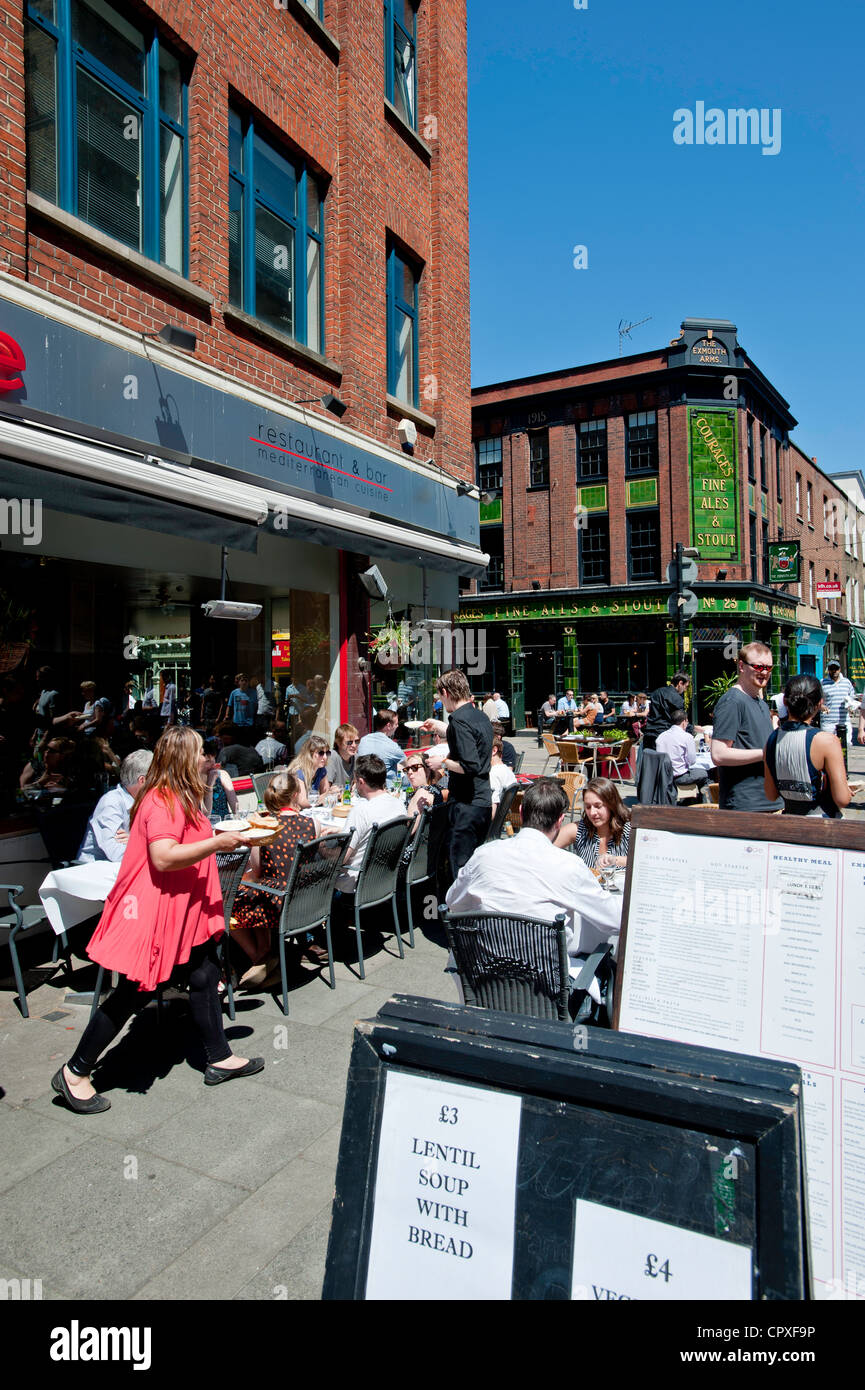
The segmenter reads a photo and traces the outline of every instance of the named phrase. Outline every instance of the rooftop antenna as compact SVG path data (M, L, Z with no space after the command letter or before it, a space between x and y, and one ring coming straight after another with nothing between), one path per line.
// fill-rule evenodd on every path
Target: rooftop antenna
M618 356L622 357L623 340L630 337L632 330L650 321L653 316L649 316L635 323L628 323L623 319L619 321L618 330L619 345Z

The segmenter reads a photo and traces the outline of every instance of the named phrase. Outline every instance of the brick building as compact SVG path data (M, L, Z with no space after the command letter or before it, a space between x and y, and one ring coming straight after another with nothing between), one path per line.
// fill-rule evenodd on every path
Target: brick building
M509 691L517 712L535 710L550 691L607 689L614 697L660 685L678 664L678 623L668 609L671 589L666 572L678 542L697 549L696 613L686 626L684 643L699 706L702 687L732 667L724 649L756 637L772 644L778 684L802 667L822 674L825 652L844 655L851 625L858 624L863 560L833 527L834 510L850 503L844 491L789 439L796 422L787 403L738 342L735 325L726 321L687 319L678 337L660 350L478 388L471 395L484 550L492 556L487 575L462 597L460 620L486 629L488 674L483 681ZM771 542L800 541L803 583L770 582ZM823 599L815 587L825 577L841 582L842 599Z
M381 616L353 576L378 560L399 609L441 617L456 608L459 576L482 570L476 499L456 492L456 481L473 477L470 446L465 4L398 0L382 0L254 0L249 6L170 0L0 0L4 176L0 193L0 489L9 502L40 504L40 540L7 523L0 586L9 591L27 570L35 662L53 654L70 686L87 675L114 688L130 672L143 681L163 661L191 680L243 667L280 676L327 681L321 725L366 717L368 695L358 666L366 630ZM201 602L216 597L226 549L229 597L262 605L255 622L213 622L202 615Z

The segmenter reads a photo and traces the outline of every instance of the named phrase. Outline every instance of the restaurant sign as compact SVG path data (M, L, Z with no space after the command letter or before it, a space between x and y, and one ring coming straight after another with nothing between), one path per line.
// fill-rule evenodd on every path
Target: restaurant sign
M769 580L770 584L781 583L798 582L800 575L800 541L776 541L768 543L769 569Z
M700 559L740 561L736 411L689 408L689 450L693 541Z

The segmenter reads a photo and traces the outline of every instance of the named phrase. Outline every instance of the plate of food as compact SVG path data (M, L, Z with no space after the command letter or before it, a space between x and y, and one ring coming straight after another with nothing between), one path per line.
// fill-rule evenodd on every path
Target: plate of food
M246 831L250 828L250 820L243 818L238 819L229 819L215 823L213 827L215 831L227 833L242 833Z
M405 720L404 723L404 727L411 730L417 730L423 728L425 721L415 720Z

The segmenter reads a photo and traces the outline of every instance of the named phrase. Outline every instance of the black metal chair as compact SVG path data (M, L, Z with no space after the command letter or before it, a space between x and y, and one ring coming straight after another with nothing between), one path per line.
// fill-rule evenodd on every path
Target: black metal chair
M252 773L252 780L257 801L263 801L265 791L276 774L278 769L274 768L260 773Z
M515 775L520 774L526 754L525 750L515 754L515 763L513 769Z
M397 936L400 957L405 958L399 919L397 888L400 863L411 829L411 822L406 818L400 817L381 825L373 824L364 854L354 894L347 895L352 901L358 956L359 978L365 979L360 920L362 910L390 902Z
M87 802L60 806L56 808L33 807L33 816L43 841L52 869L66 867L75 862L96 802L91 800Z
M450 915L446 908L440 908L440 915L461 982L466 1005L562 1021L569 1021L569 976L565 913L558 914L553 924L502 913Z
M487 842L498 840L501 835L504 824L507 818L512 804L517 794L521 789L519 784L514 782L503 790L486 838Z
M264 883L256 883L254 888L282 900L279 925L279 951L283 1014L289 1015L285 945L287 938L325 927L331 989L335 988L335 979L331 933L331 919L334 888L351 840L351 833L324 836L301 845L296 850L285 888L279 889Z
M447 805L442 802L437 805L422 808L420 814L420 824L410 841L410 854L404 875L400 875L400 883L405 885L405 899L409 933L409 946L414 947L414 932L412 895L413 889L424 883L436 883L439 857L446 836L447 816Z
M9 949L14 979L18 995L19 1007L24 1018L30 1018L23 975L17 950L17 943L25 936L36 935L46 927L51 930L50 924L41 904L30 906L22 906L16 900L24 891L23 885L0 884L0 894L7 893L9 910L0 912L0 945L7 944ZM67 936L65 932L54 936L51 964L57 964L61 943L64 951L63 969L69 974L71 967Z
M246 846L236 850L216 854L216 860L223 900L225 927L219 950L226 979L226 995L230 1020L235 1021L234 995L230 951L230 923L235 897L243 875L246 871L251 851L250 847Z

